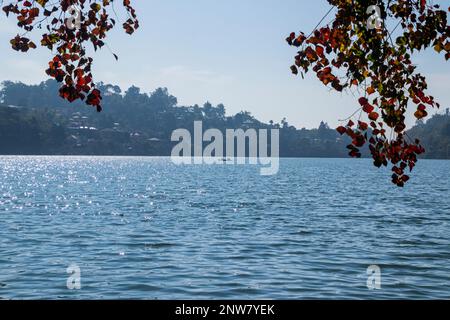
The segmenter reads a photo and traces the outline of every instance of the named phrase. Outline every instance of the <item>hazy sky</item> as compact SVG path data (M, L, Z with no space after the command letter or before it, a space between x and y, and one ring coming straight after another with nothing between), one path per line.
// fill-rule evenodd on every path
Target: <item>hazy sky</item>
M330 8L325 0L312 1L302 0L226 0L221 1L205 0L133 0L141 22L141 29L131 37L125 34L120 27L112 31L108 42L112 50L119 55L119 62L115 61L107 48L95 54L94 77L96 81L118 84L124 89L134 84L147 93L158 87L167 87L171 93L177 97L180 105L202 104L208 100L213 104L224 103L229 115L246 109L263 121L273 120L278 121L284 117L292 124L298 127L317 127L321 119L336 127L339 119L348 117L358 106L356 99L351 94L329 92L311 72L304 80L291 74L289 68L293 62L295 48L289 47L284 39L292 30L310 32L320 19ZM17 53L10 48L9 41L17 32L13 19L6 20L3 14L0 21L0 80L15 80L27 83L37 83L47 78L44 71L51 56L45 48L35 50L30 54ZM442 105L450 107L450 63L430 51L416 58L421 72L428 77L430 92ZM450 0L436 1L448 6ZM124 12L118 10L119 16ZM414 123L411 117L409 123Z

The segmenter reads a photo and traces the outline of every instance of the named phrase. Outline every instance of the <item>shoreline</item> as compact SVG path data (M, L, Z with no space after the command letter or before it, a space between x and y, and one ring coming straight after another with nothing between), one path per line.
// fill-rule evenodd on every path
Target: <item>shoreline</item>
M85 158L91 157L96 158L143 158L166 159L166 158L170 160L171 156L162 156L140 155L80 155L72 154L68 155L48 154L0 154L0 158L3 157L43 157L41 158L50 157L59 157L76 158L74 157ZM349 157L277 157L280 159L334 159L339 160L343 159L356 160L374 160L370 157L353 158ZM418 158L419 161L427 160L434 161L450 161L450 158ZM223 157L219 157L220 160ZM244 157L247 159L249 157Z

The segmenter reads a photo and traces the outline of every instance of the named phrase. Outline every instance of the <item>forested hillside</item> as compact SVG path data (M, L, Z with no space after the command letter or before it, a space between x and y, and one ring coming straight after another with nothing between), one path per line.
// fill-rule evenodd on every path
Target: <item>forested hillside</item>
M225 106L221 104L215 106L208 102L202 105L179 106L177 99L164 88L159 88L150 93L141 92L138 87L131 87L123 92L119 86L100 84L99 88L104 92L103 112L98 113L87 107L81 101L70 104L57 96L58 85L55 81L49 80L38 85L29 85L7 81L3 83L0 93L0 154L39 154L74 155L134 155L169 156L173 145L170 139L173 130L180 128L192 130L194 121L202 120L204 129L217 128L221 130L236 128L267 128L280 128L280 155L284 157L347 157L347 146L349 142L324 122L320 123L317 129L299 129L290 125L286 119L277 122L263 123L247 112L243 111L232 116L227 115ZM426 123L420 122L410 133L411 137L421 137L427 150L426 158L449 158L450 132L450 115L437 115Z

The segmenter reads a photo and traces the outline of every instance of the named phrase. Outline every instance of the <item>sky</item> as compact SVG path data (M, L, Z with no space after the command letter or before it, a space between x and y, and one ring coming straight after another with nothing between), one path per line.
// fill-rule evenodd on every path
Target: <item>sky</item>
M110 32L108 44L112 51L119 56L119 61L115 60L110 51L106 48L94 54L94 80L120 85L123 90L134 84L144 92L151 92L160 87L167 87L170 93L176 96L180 105L202 104L207 101L216 104L222 103L226 106L227 114L231 115L243 110L249 111L257 118L263 121L273 120L278 123L285 116L289 123L299 128L316 128L322 120L333 127L340 124L339 119L344 119L351 115L358 107L357 99L349 93L336 93L323 86L313 74L309 72L304 80L291 74L290 69L297 51L284 41L291 31L309 33L330 8L326 0L226 0L221 1L205 0L133 0L142 27L132 36L125 34L120 26ZM8 20L3 15L0 20L0 81L11 80L32 84L48 79L44 71L52 54L44 47L25 54L13 51L8 41L19 32L12 17ZM450 107L450 63L446 63L444 58L430 50L417 56L415 61L419 66L419 71L428 78L429 91L442 105L440 112L444 112L446 107ZM450 0L434 1L449 6ZM123 10L117 10L120 19L125 17ZM407 121L410 126L415 123L411 115Z

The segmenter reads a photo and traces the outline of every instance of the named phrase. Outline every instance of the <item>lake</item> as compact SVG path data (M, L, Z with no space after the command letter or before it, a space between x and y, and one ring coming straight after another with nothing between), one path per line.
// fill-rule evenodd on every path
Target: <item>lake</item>
M374 168L370 160L334 159L281 159L279 174L272 176L261 176L256 166L208 165L176 166L167 158L73 157L4 157L0 158L0 297L4 299L318 299L423 299L450 298L450 161L421 160L404 190L391 184L389 170ZM368 290L366 270L371 264L381 268L381 289ZM67 269L71 265L79 266L81 290L69 290Z

